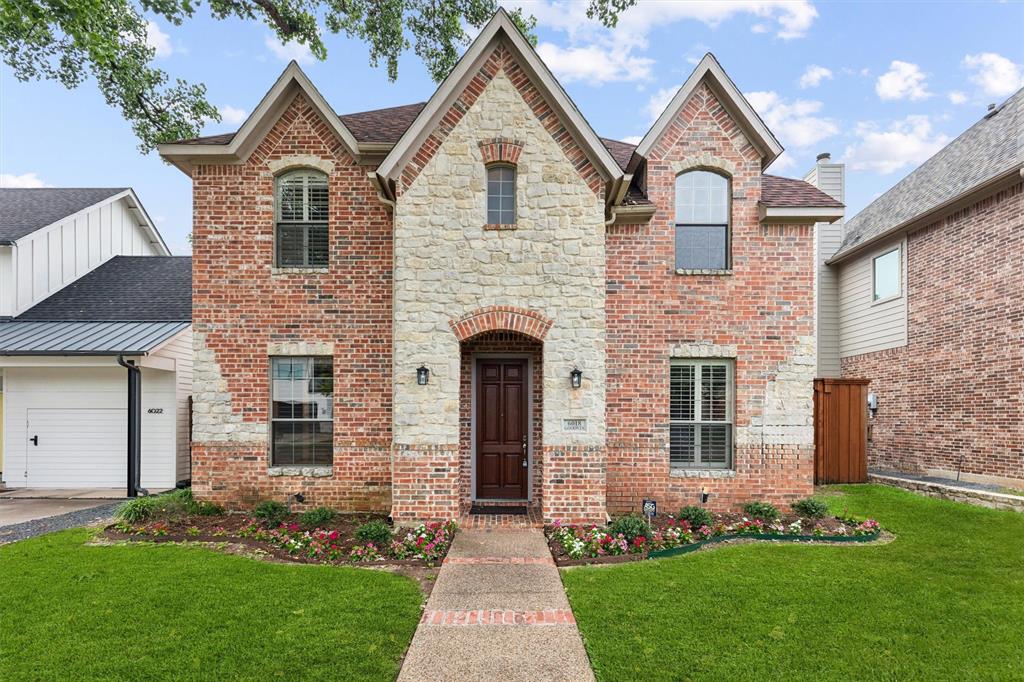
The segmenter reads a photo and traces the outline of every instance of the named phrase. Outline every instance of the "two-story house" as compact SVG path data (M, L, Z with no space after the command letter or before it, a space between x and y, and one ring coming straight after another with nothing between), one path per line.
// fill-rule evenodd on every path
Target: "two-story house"
M547 519L600 520L653 498L668 511L702 500L721 509L755 498L785 503L812 492L812 386L816 365L814 314L814 223L841 217L843 205L807 182L764 174L783 149L712 55L705 56L639 145L600 139L505 12L499 11L426 103L339 116L294 63L289 66L237 132L163 145L159 153L193 179L195 369L192 488L198 497L236 505L301 494L305 504L389 511L397 519L456 517L472 505L528 506Z

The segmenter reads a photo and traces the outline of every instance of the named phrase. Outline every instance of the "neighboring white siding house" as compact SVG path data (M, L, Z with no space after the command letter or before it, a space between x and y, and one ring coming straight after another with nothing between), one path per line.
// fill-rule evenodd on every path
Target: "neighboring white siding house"
M880 244L863 254L836 266L839 288L839 306L840 358L848 357L907 345L906 246L904 239L897 238ZM899 249L900 267L900 291L898 295L881 301L875 301L873 295L873 259L890 252L894 249Z

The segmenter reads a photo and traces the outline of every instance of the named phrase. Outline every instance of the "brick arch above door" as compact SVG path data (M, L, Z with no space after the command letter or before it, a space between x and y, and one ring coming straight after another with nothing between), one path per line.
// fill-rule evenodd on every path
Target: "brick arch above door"
M507 331L516 332L542 342L553 323L551 319L537 312L512 306L488 306L471 311L460 318L449 320L449 324L460 343L485 332L498 331Z

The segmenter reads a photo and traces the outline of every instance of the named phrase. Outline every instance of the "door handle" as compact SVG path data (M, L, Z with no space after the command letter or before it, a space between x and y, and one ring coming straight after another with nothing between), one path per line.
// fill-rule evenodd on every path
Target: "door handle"
M38 435L31 437L30 439L36 447L37 445L38 447Z

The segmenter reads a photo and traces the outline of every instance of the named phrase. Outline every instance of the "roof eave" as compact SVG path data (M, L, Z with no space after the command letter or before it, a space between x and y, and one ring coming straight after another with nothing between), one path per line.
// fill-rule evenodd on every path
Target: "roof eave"
M833 223L841 219L844 214L844 207L812 207L766 206L762 204L759 208L759 216L760 222L766 222L775 224L782 223L796 224L821 223Z
M826 261L826 265L834 265L848 260L876 244L899 234L908 233L942 218L943 216L974 203L985 195L995 192L1017 183L1024 177L1024 163L1020 163L1006 171L997 175L946 201L927 210L843 251L842 249Z
M562 116L572 133L608 182L622 177L623 171L564 90L516 26L506 11L500 8L473 42L378 167L377 173L391 180L397 180L407 163L437 122L444 114L474 74L473 67L491 45L504 37L523 58L523 67L533 79L550 93L553 107Z

